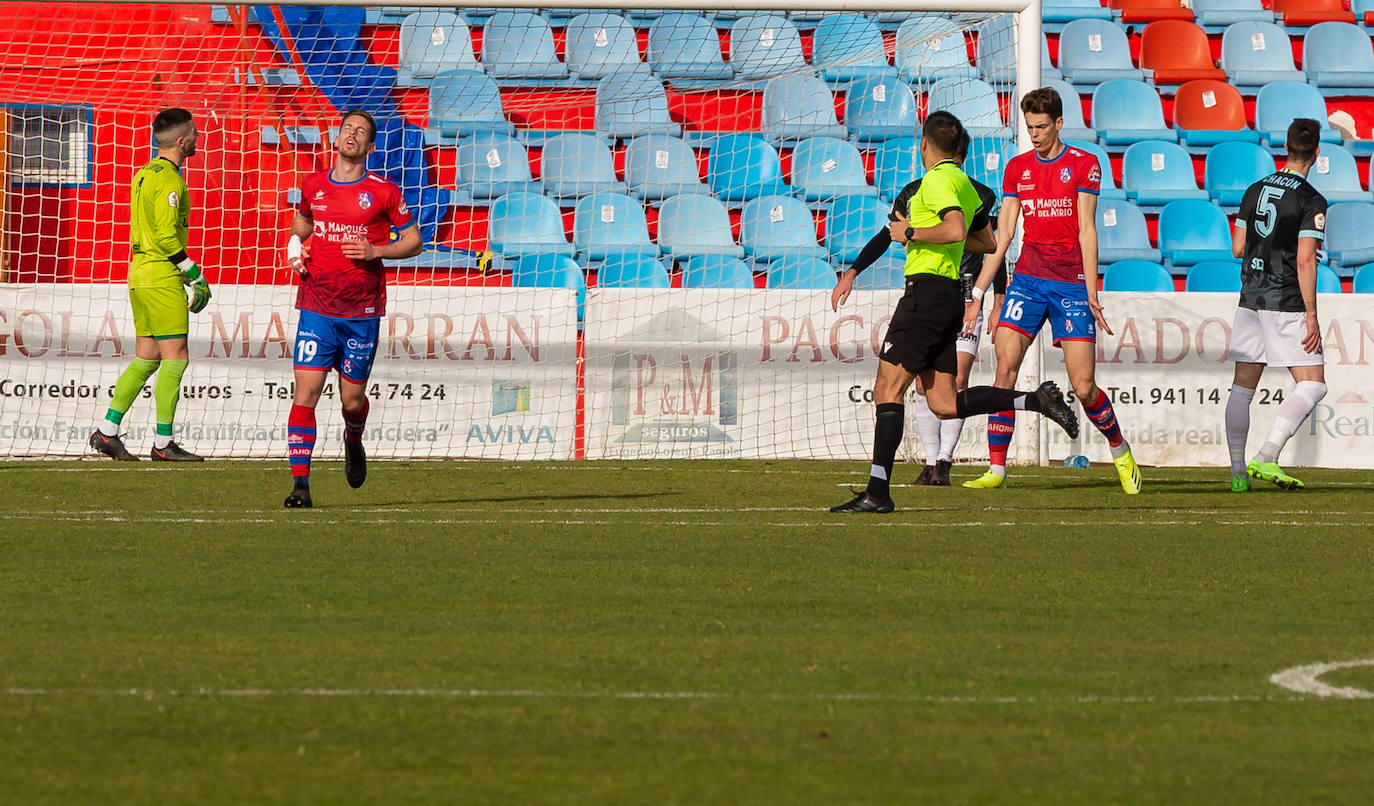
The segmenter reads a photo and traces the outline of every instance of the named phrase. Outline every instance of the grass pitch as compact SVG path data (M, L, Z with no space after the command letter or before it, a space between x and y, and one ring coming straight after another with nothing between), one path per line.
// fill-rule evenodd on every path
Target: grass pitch
M1370 803L1374 798L1374 702L1299 695L1268 682L1272 673L1301 664L1374 658L1374 475L1303 470L1308 492L1230 494L1225 470L1147 470L1143 495L1123 496L1111 468L1013 470L1010 486L993 492L958 489L976 470L956 467L954 489L894 488L899 511L891 516L833 516L824 511L863 481L867 465L805 462L374 463L366 487L349 491L338 464L318 463L314 511L282 510L289 482L284 463L212 462L198 468L65 462L0 464L0 803L1009 803ZM1323 683L1374 691L1374 665L1332 671Z

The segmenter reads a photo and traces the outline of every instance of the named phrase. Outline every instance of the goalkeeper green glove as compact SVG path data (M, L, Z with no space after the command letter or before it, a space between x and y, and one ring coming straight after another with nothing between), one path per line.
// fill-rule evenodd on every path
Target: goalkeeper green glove
M182 271L183 283L191 287L192 291L192 297L187 308L193 313L198 313L206 307L212 296L211 289L198 266L188 259L182 264ZM185 267L185 263L189 263L189 267Z

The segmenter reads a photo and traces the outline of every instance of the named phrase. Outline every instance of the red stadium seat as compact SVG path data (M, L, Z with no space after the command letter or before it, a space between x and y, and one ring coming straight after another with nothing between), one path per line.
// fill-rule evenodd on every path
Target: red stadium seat
M1224 142L1236 140L1258 142L1258 134L1248 127L1243 98L1238 89L1222 80L1194 80L1180 86L1175 93L1174 122L1182 140L1186 146L1208 147Z
M1147 23L1159 20L1185 20L1191 22L1194 18L1191 8L1184 6L1180 0L1110 0L1110 7L1121 12L1121 23Z
M1327 21L1336 21L1354 23L1355 19L1353 12L1346 10L1340 0L1273 0L1273 11L1280 16L1283 24L1289 26L1308 26Z
M1206 32L1191 21L1169 19L1152 22L1145 27L1141 38L1140 67L1153 70L1154 84L1178 84L1201 79L1225 80L1225 73L1213 63Z

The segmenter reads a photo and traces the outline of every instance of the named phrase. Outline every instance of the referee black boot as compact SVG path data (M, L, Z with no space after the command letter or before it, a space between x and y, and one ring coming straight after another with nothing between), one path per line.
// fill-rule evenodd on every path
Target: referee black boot
M893 501L889 498L876 498L866 491L861 492L852 500L844 504L829 508L831 513L874 513L883 514L892 513L895 509Z

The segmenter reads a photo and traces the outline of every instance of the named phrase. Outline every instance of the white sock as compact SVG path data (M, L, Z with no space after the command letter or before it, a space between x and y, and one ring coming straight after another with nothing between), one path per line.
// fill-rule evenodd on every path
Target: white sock
M1250 423L1250 406L1256 390L1233 385L1227 400L1225 412L1225 424L1232 476L1244 475L1246 467L1245 451Z
M939 452L941 433L941 420L932 412L924 395L917 394L911 408L922 444L926 464L934 464L936 456Z
M102 419L98 425L98 429L101 434L107 437L114 437L118 435L120 424L107 419Z
M165 449L172 441L172 436L156 435L154 437L154 447L160 450Z
M965 419L959 418L939 420L939 441L940 449L936 460L952 462L952 456L960 440Z
M1327 391L1327 386L1323 382L1303 381L1298 383L1278 408L1270 435L1256 456L1259 462L1275 462L1286 443L1298 429Z

